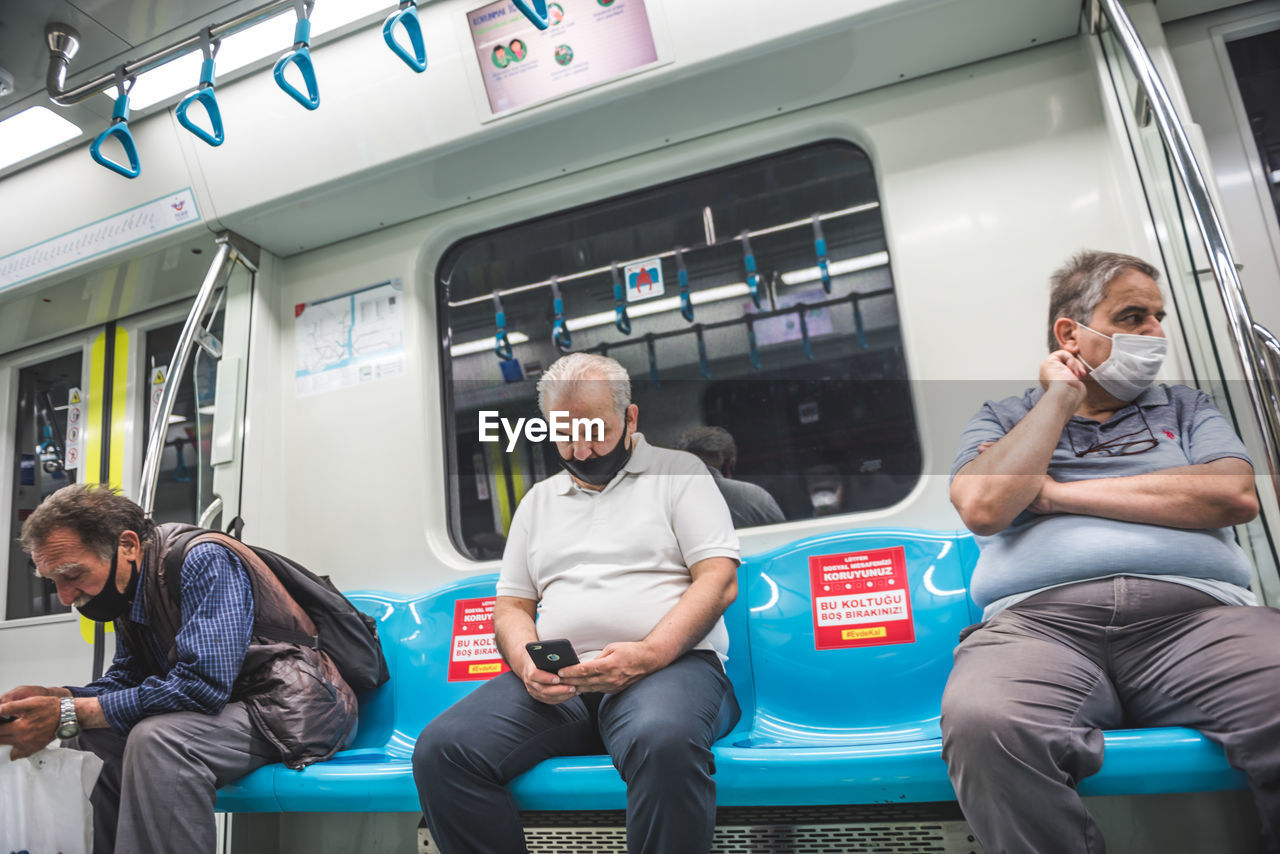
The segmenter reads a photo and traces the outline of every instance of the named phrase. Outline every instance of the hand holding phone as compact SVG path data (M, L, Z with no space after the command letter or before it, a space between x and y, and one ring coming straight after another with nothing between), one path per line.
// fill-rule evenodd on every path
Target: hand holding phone
M578 664L579 660L571 643L568 639L561 638L527 643L526 650L537 668L546 672L557 673L562 668Z

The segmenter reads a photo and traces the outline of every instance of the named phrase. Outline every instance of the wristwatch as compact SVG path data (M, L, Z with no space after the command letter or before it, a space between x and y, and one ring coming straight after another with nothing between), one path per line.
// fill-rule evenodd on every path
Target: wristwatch
M65 740L73 738L79 734L81 729L77 717L74 698L68 697L60 699L60 718L58 727L56 731L56 737L61 740Z

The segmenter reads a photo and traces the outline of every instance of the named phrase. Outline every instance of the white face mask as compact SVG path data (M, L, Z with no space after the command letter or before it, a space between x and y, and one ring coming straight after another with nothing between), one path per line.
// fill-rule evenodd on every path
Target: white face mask
M1090 368L1092 378L1106 391L1119 400L1129 402L1134 400L1153 383L1167 354L1168 345L1167 338L1118 333L1110 337L1078 322L1079 327L1112 341L1111 355L1095 369L1081 358L1081 362Z

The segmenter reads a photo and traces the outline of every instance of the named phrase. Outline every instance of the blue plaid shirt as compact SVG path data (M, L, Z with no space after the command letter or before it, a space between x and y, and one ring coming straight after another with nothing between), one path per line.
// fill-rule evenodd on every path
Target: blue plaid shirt
M176 662L164 677L145 676L122 634L116 634L116 650L111 667L101 678L82 688L69 688L75 696L98 696L106 721L116 731L125 735L145 717L171 712L194 711L215 715L228 701L249 644L253 620L253 598L249 580L238 559L225 548L208 542L189 550L183 562L180 580L182 624L175 640ZM138 626L156 661L167 662L170 650L161 649L149 627L141 582L127 618Z

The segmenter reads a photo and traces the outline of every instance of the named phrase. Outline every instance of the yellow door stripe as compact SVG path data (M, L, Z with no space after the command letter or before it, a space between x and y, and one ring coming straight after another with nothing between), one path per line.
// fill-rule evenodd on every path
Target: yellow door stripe
M103 409L109 386L111 397L110 444L108 450L108 487L122 489L125 463L125 438L127 431L126 401L129 388L128 331L117 326L114 336L112 377L108 386L106 374L106 331L100 332L94 339L90 348L87 418L84 426L85 454L80 472L84 483L97 483L101 480L103 446L102 437ZM80 632L87 644L94 644L95 623L81 615L79 622ZM108 623L106 631L113 631L113 627Z
M111 421L110 431L111 439L109 466L109 486L118 489L123 489L125 465L125 438L129 432L126 405L130 385L129 380L128 346L129 336L125 329L117 326L115 334L115 354L113 363Z
M102 411L105 398L105 355L106 333L101 331L93 340L90 350L90 358L89 385L87 393L87 417L84 427L85 453L81 469L82 483L97 483L100 479L102 452Z
M489 467L493 474L494 496L498 503L503 535L506 536L509 531L513 510L508 495L505 471L503 465L503 453L500 443L495 442L488 445Z
M525 472L525 455L530 449L530 443L522 441L515 451L508 455L511 467L513 491L517 506L523 498L528 489L528 484ZM535 445L533 450L537 450Z

